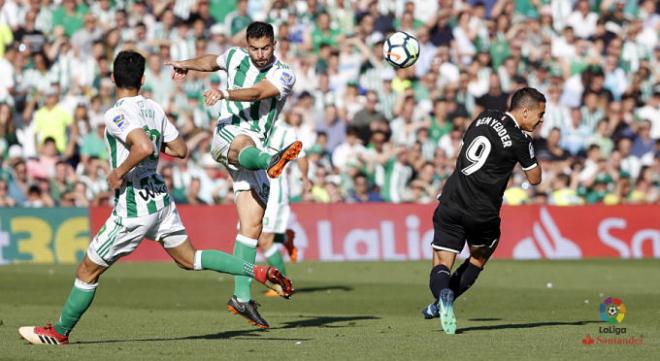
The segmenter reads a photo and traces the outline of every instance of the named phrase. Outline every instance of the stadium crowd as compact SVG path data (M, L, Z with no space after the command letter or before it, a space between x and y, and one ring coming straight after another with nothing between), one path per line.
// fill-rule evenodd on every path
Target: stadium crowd
M191 204L222 204L234 201L228 174L208 153L217 109L204 107L202 93L206 89L226 86L224 72L209 75L192 72L184 81L174 81L164 62L220 52L243 43L243 30L253 19L273 23L278 43L276 55L292 67L298 78L281 120L296 128L310 160L311 191L304 193L296 166L289 171L292 201L327 202L432 202L453 170L462 135L471 120L485 108L505 109L511 93L524 85L540 89L547 97L545 122L533 133L536 155L544 170L542 185L531 188L518 168L504 197L505 204L541 203L558 205L648 203L660 203L660 17L655 0L484 0L480 1L436 0L151 0L0 0L0 207L100 206L112 202L106 181L108 153L104 145L103 112L114 104L111 66L114 55L124 48L137 48L148 58L143 94L162 105L193 151L186 161L163 157L159 166L176 202ZM396 70L384 61L382 49L386 35L396 29L408 32L419 38L421 53L414 67Z

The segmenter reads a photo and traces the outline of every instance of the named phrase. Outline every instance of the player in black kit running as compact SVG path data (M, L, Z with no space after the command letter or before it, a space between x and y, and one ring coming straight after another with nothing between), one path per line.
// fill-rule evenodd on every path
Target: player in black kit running
M422 312L427 319L439 315L443 330L449 334L455 334L456 322L453 310L453 300L470 288L497 246L500 235L500 211L503 194L516 163L520 163L530 184L536 185L541 182L541 169L536 160L531 139L525 132L531 132L542 122L546 101L544 95L533 88L522 88L513 94L508 112L493 110L484 111L469 126L463 138L462 148L458 157L455 170L446 183L433 216L434 231L433 248L433 267L431 271L429 288L438 302L430 305ZM457 254L461 252L467 240L471 255L452 275L451 271Z

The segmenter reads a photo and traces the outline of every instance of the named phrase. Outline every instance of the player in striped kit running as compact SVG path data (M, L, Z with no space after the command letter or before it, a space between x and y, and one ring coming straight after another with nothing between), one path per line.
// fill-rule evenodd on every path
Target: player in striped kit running
M263 220L263 228L259 240L259 246L267 260L268 264L278 269L282 274L286 276L286 268L279 247L276 243L281 243L287 249L292 263L297 262L297 249L294 244L295 232L288 227L291 212L289 204L289 177L282 176L271 181L269 197ZM277 152L286 144L290 144L299 138L300 127L302 120L301 110L294 110L284 115L284 120L277 123L271 132L266 145L271 152ZM300 178L305 192L311 190L311 184L308 178L308 160L302 150L297 161L300 171ZM272 290L267 290L266 295L274 298L278 294Z
M188 154L187 146L172 123L167 118L162 108L155 102L138 94L144 79L145 60L143 56L133 51L121 51L113 63L113 79L117 86L118 102L104 114L106 129L105 139L109 152L112 171L108 176L109 187L115 191L113 212L89 245L87 252L76 272L76 279L56 326L49 324L45 327L28 326L19 328L19 335L32 344L66 344L70 333L93 300L100 276L118 259L133 252L145 237L160 243L175 262L182 268L188 270L209 270L254 278L275 290L282 296L288 298L293 291L290 281L275 268L258 266L222 252L213 250L196 250L189 240L174 203L170 198L166 185L156 171L160 152L184 159Z
M262 221L268 198L270 183L268 177L275 178L279 176L288 162L296 158L302 147L301 141L294 141L272 156L264 146L273 126L289 95L295 82L295 74L274 55L275 42L273 27L265 22L252 22L246 30L247 49L234 47L219 55L206 55L193 59L167 62L173 67L173 78L178 79L185 77L188 71L215 72L221 70L226 71L229 89L211 89L205 93L206 103L210 106L222 101L220 114L211 146L211 153L214 159L227 167L232 178L240 225L233 254L253 264L256 256L256 248L262 229ZM250 278L237 276L235 280L235 292L226 305L232 313L241 315L260 328L269 328L268 324L257 311L257 304L251 299Z

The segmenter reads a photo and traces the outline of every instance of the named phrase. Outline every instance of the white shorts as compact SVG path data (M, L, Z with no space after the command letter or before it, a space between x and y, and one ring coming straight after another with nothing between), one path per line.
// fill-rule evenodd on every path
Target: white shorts
M251 131L235 125L222 123L218 123L211 145L211 154L215 160L223 164L228 169L233 181L233 189L235 194L242 191L248 191L253 189L259 197L263 204L267 204L270 185L270 181L265 170L250 170L234 166L228 162L227 156L231 143L235 137L241 134L248 136L252 139L258 149L264 150L263 144L257 133Z
M173 248L182 244L187 238L186 232L174 203L173 202L154 213L144 216L131 218L118 216L113 212L89 245L86 255L96 264L107 267L121 257L132 253L145 237L162 243L164 248Z
M289 204L282 204L276 203L272 204L269 202L265 211L263 219L263 225L262 231L268 233L285 233L287 228L291 212Z

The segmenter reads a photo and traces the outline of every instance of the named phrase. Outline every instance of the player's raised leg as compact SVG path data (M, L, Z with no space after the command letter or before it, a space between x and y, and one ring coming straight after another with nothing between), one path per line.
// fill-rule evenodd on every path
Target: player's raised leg
M288 162L294 160L298 155L302 149L302 142L298 141L294 141L276 154L272 155L254 146L250 146L243 149L238 155L239 165L246 169L253 170L257 170L261 169L266 170L269 177L274 178L278 177L282 172Z
M186 270L193 270L197 271L208 270L253 278L267 287L273 290L279 295L286 298L294 291L291 282L274 267L255 265L221 251L215 250L196 250L187 238L181 243L173 247L167 247L168 243L172 237L164 237L163 244L167 252L177 264L180 267Z

